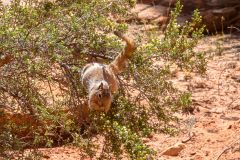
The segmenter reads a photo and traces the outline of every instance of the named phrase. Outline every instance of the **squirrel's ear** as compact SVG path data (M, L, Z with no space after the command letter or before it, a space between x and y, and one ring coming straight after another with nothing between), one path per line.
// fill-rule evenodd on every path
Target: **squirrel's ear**
M98 88L99 90L103 90L103 83L101 82Z

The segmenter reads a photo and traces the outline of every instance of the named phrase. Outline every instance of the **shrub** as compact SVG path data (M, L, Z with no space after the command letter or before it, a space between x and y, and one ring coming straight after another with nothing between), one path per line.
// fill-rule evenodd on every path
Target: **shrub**
M170 80L171 73L170 67L173 63L184 69L204 73L206 64L204 55L192 50L202 36L203 28L198 11L195 11L191 22L187 22L184 26L178 26L176 19L181 11L182 6L178 2L174 11L171 12L171 19L164 34L164 38L160 39L154 32L147 42L139 42L139 46L126 72L119 76L121 87L119 92L115 97L110 113L91 113L91 126L85 125L84 131L80 129L83 124L78 123L78 115L74 115L77 108L82 107L86 94L80 82L78 71L88 62L97 61L108 63L121 51L122 45L118 39L111 34L114 30L126 31L128 26L124 23L117 23L110 17L119 16L126 16L128 9L134 5L134 1L125 0L121 1L111 0L95 0L39 1L23 1L15 0L8 6L1 6L0 27L0 54L1 58L0 69L0 105L5 111L1 111L2 117L0 128L4 131L0 133L0 153L4 154L8 151L14 149L21 150L27 147L52 146L72 143L79 146L91 157L95 155L94 144L91 140L93 131L100 135L104 138L103 151L101 156L106 158L113 157L120 158L124 155L132 159L146 159L154 156L154 151L144 144L141 139L155 132L165 132L173 134L176 128L169 123L178 120L174 113L185 109L191 105L190 94L181 92L174 88ZM156 65L159 59L164 60L165 65Z

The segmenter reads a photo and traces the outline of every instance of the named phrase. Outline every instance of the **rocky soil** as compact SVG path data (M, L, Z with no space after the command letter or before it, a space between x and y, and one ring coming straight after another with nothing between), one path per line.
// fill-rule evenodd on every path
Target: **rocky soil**
M196 49L207 53L208 58L207 73L203 77L192 73L176 72L176 76L172 81L178 89L192 91L194 114L190 115L179 115L180 121L179 125L180 129L180 133L176 136L172 136L161 134L156 134L149 138L144 139L145 143L157 151L157 159L162 160L240 160L240 35L226 35L222 36L216 36L206 37L202 39ZM78 159L88 159L82 157L81 151L77 148L64 146L66 147L51 148L49 149L40 149L41 153L44 155L45 159L54 160L56 159L61 160L69 159L73 160Z
M179 134L175 136L171 136L163 134L156 134L149 138L144 139L145 143L157 151L157 159L162 160L240 160L240 35L234 34L229 34L227 35L204 37L195 49L206 52L208 57L207 74L202 76L196 74L177 71L174 79L172 79L175 86L181 90L186 91L192 91L194 114L190 115L179 115L180 121L179 126L180 130ZM141 4L131 11L137 15L139 21L145 21L148 23L151 21L158 23L165 23L167 20L168 7L160 5L156 6L152 6L151 4ZM80 149L74 147L64 146L65 147L51 148L46 148L38 149L43 156L43 159L54 160L70 160L87 159L89 158L84 158ZM148 27L145 25L131 26L129 31L140 32L145 31Z
M174 159L213 160L217 159L236 160L240 160L240 80L239 82L240 68L239 53L240 41L239 36L233 36L228 35L220 37L205 37L200 43L197 48L200 50L205 50L210 55L207 70L207 74L202 77L197 75L178 72L175 81L175 85L183 90L188 90L192 91L193 100L193 104L196 109L193 115L181 116L182 121L180 126L184 131L175 137L171 137L162 135L156 135L153 137L154 141L149 141L159 153L166 148L180 142L188 141L184 144L185 146L177 157L163 156L159 155L159 159ZM219 56L219 50L216 46L216 43L221 43L221 56ZM212 54L214 56L210 58Z
M240 1L236 0L181 0L181 4L183 4L183 12L178 19L178 22L181 24L185 23L185 21L189 21L194 10L198 9L203 19L203 22L208 30L208 32L215 32L224 28L229 30L236 27L240 27L240 11L239 13L240 5ZM146 23L157 24L164 27L168 20L170 12L174 7L176 0L139 0L139 4L137 4L135 8L131 11L133 14L133 16L127 20L132 22L132 20L136 21L140 23Z

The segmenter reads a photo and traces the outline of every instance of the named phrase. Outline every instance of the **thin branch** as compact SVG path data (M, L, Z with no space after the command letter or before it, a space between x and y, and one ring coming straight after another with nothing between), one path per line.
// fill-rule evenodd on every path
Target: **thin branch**
M227 69L225 66L220 73L220 75L219 75L217 84L218 86L218 95L220 95L220 80L222 76L222 75Z
M95 53L88 53L86 54L95 58L100 58L109 60L113 60L115 58L112 57L101 54L102 55Z
M62 79L54 77L50 77L50 79L62 85L67 88L68 87L68 83L62 78ZM48 79L49 77L48 76L41 73L37 73L37 75L41 77L41 78Z
M238 97L237 98L232 100L227 106L228 109L234 102L236 102L239 98L240 100L240 96Z
M194 138L195 134L196 133L193 133L189 132L188 138L187 138L183 140L182 139L182 143L186 143L192 139L193 136Z
M53 106L55 104L55 100L53 92L49 79L47 79L47 81L50 91L52 98L53 102Z
M15 93L8 89L2 86L0 86L0 90L6 93L7 93L12 97L17 100L20 105L21 105L21 103L18 101L20 101L25 104L22 104L23 105L27 108L30 114L31 115L35 116L36 114L36 112L34 108L29 102L24 99L24 97L19 95L19 93Z
M231 29L235 29L240 32L240 28L239 28L232 26L227 28Z
M229 150L232 149L233 145L239 141L240 139L239 137L238 139L234 141L220 153L215 160L219 160L222 155Z
M74 78L72 74L71 69L67 64L63 63L59 63L61 67L62 67L65 72L65 75L70 82L71 82L72 88L74 90L77 97L78 102L81 102L80 97L79 99L80 96L78 92L78 88L74 80Z

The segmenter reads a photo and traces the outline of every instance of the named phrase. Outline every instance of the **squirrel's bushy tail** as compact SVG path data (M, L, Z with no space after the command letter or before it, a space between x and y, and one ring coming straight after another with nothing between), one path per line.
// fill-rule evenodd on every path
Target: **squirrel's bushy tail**
M113 71L116 75L117 74L121 73L124 69L126 65L127 60L128 60L136 49L136 46L133 40L131 39L119 32L115 31L114 34L116 35L124 41L126 42L126 48L125 46L124 51L119 54L109 65L109 66Z

